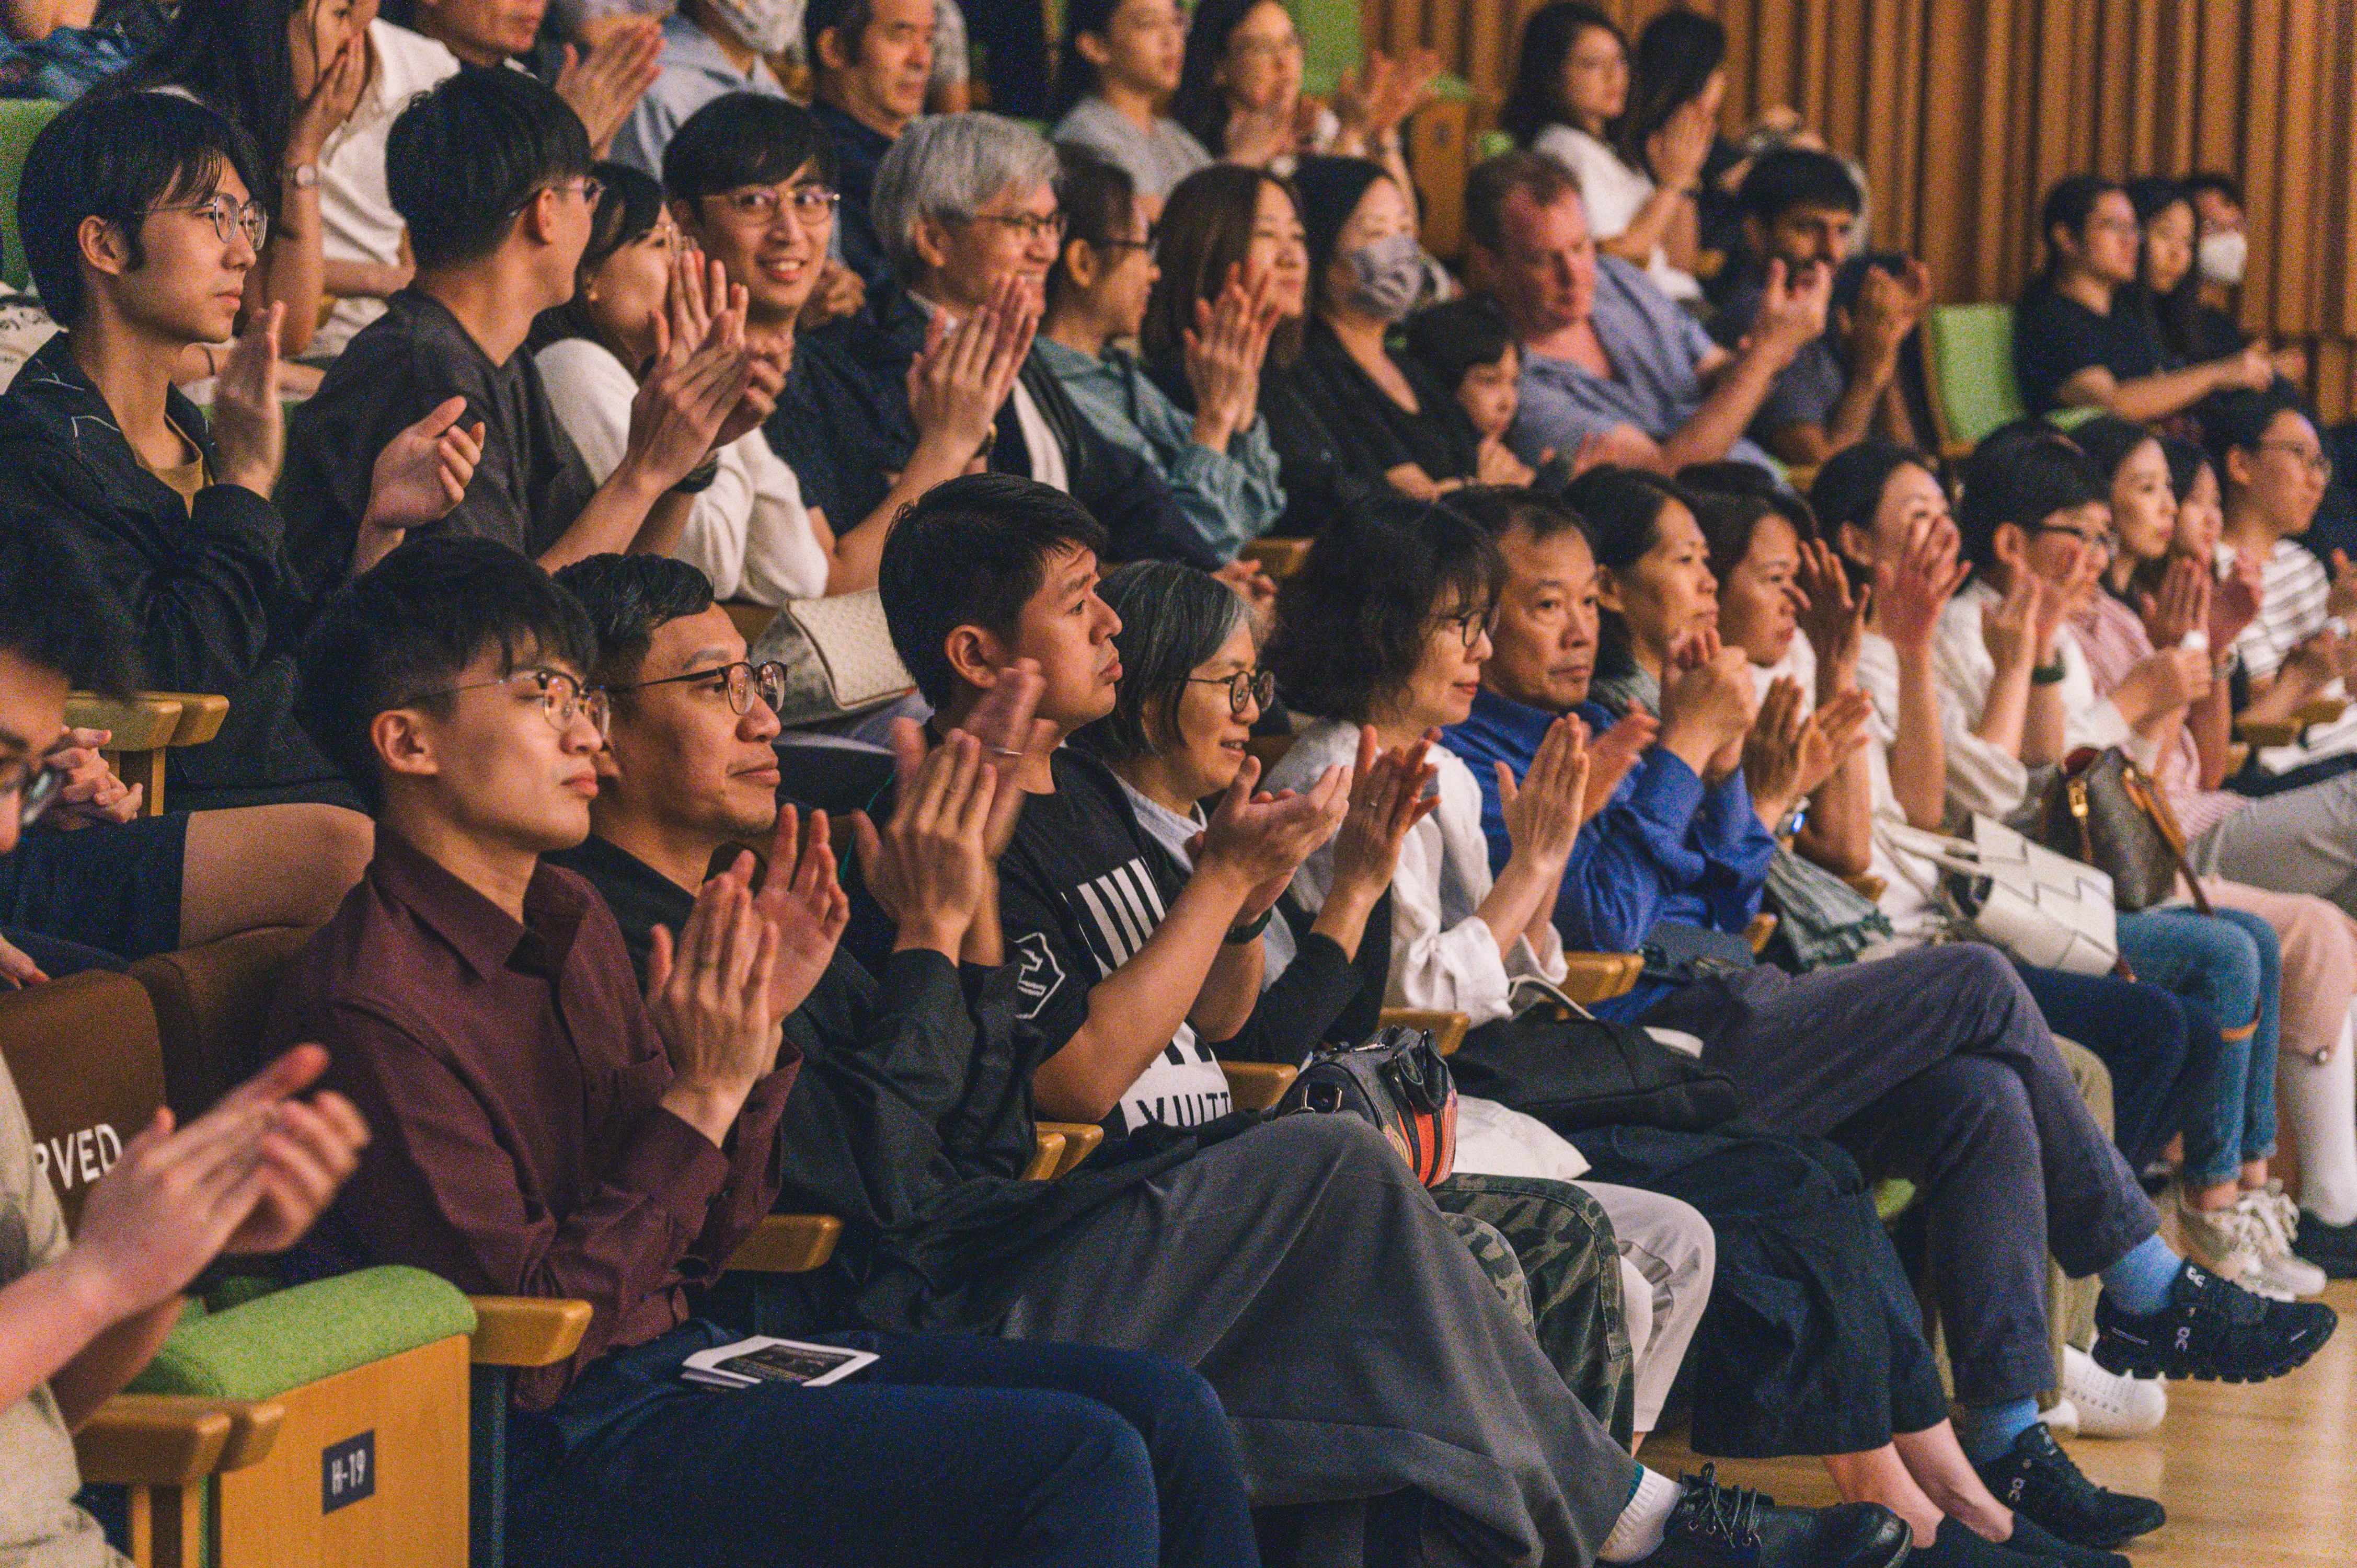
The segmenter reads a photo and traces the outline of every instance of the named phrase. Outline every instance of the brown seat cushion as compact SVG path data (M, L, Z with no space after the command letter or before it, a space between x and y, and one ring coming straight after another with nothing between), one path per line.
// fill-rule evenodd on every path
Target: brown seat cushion
M133 966L131 972L149 995L163 1041L167 1098L177 1115L184 1119L206 1110L260 1067L261 1041L278 976L313 934L309 928L267 926L194 948L153 956Z
M0 1052L17 1085L37 1144L37 1160L52 1180L70 1226L76 1222L87 1190L166 1100L162 1052L156 1018L145 991L127 975L93 972L0 995Z

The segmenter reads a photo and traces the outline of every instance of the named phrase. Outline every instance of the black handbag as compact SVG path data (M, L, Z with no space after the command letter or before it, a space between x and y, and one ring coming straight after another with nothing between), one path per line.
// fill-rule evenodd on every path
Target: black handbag
M1434 1186L1452 1174L1456 1143L1458 1096L1450 1067L1427 1031L1395 1026L1384 1027L1363 1045L1325 1047L1314 1054L1270 1113L1278 1116L1299 1113L1348 1114L1368 1122L1383 1133L1423 1186Z
M2182 835L2159 788L2117 747L2073 751L2044 790L2037 839L2046 846L2104 872L2112 879L2116 908L2123 912L2136 912L2174 899L2181 875L2200 913L2210 916L2212 908L2184 858Z
M1462 1090L1530 1114L1567 1137L1592 1126L1640 1126L1675 1132L1709 1132L1741 1115L1745 1108L1739 1090L1728 1076L1661 1043L1637 1026L1599 1020L1562 1004L1543 1003L1515 1016L1475 1028L1451 1062Z

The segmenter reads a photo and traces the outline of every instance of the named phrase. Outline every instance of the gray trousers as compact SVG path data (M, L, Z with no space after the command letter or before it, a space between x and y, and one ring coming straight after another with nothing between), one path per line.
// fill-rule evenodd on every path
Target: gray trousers
M1110 1203L1027 1271L1004 1330L1010 1337L1153 1350L1198 1368L1218 1391L1241 1442L1248 1493L1256 1507L1367 1498L1414 1487L1443 1506L1481 1559L1502 1563L1588 1564L1632 1494L1637 1466L1580 1404L1404 1165L1372 1127L1349 1117L1301 1116L1275 1120L1207 1150Z
M2054 1383L2044 1295L2048 1253L2073 1278L2093 1274L2157 1231L2158 1218L2103 1128L2092 1118L2041 1015L2007 960L1991 948L1952 943L1795 977L1763 966L1689 987L1655 1005L1646 1021L1689 1031L1704 1040L1704 1061L1730 1074L1750 1102L1753 1119L1774 1130L1829 1137L1850 1150L1866 1169L1911 1179L1926 1206L1933 1280L1960 1401L1985 1404L2039 1394Z
M1644 1348L1636 1355L1635 1430L1649 1433L1656 1428L1708 1302L1716 1263L1716 1237L1706 1217L1681 1199L1632 1187L1582 1179L1577 1185L1600 1205L1610 1220L1624 1260L1631 1263L1648 1286L1648 1334Z
M2357 915L2357 770L2313 784L2254 800L2216 824L2188 847L2188 859L2198 874L2282 892L2309 894L2328 899Z

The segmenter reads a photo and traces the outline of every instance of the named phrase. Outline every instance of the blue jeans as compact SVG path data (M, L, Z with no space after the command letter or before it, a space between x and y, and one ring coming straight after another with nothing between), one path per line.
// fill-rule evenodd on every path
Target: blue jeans
M2121 950L2140 977L2165 988L2231 1031L2256 1021L2257 1027L2244 1039L2223 1038L2214 1071L2196 1087L2183 1128L2186 1139L2182 1177L2188 1186L2209 1186L2233 1180L2242 1164L2272 1155L2276 1140L2275 1086L2280 1005L2280 949L2276 932L2260 916L2221 908L2210 918L2190 908L2167 908L2119 918Z
M1217 1397L1199 1373L1162 1358L1134 1352L970 1337L832 1333L813 1337L877 1350L883 1359L845 1383L814 1389L779 1383L721 1392L680 1382L675 1372L687 1354L738 1337L715 1325L694 1321L647 1345L615 1353L589 1368L550 1411L511 1420L510 1563L535 1568L661 1568L772 1563L804 1568L958 1568L984 1563L1037 1568L1258 1563L1235 1442Z

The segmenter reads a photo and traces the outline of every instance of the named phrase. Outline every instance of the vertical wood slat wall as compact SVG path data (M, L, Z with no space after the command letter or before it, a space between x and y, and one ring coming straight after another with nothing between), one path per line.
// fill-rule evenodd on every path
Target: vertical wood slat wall
M2334 419L2357 406L2357 5L2349 0L1687 0L1723 21L1731 38L1727 125L1737 129L1766 107L1787 102L1867 167L1874 192L1876 241L1921 254L1946 300L2011 298L2036 263L2033 204L2056 177L2085 168L2117 177L2216 166L2236 174L2249 188L2254 241L2241 312L2246 330L2309 348L2317 402ZM1473 132L1491 129L1510 76L1521 22L1542 0L1368 0L1362 15L1369 45L1388 49L1426 45L1473 84ZM1664 0L1601 0L1633 32Z

